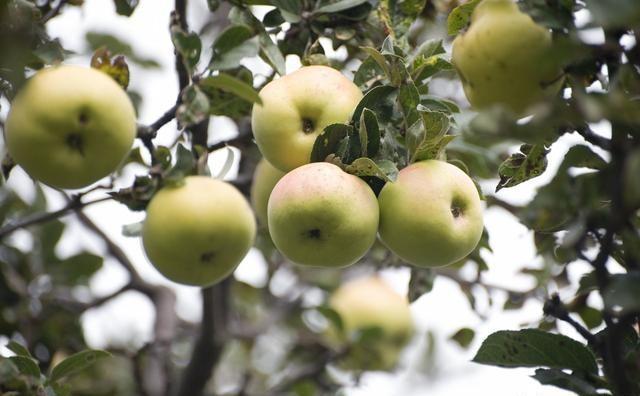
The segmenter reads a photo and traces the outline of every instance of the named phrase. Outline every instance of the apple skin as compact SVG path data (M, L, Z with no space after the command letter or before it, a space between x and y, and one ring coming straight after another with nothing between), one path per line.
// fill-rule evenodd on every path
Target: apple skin
M375 370L389 370L397 364L400 353L414 333L414 324L407 299L399 294L377 275L355 279L342 285L330 297L329 306L340 315L343 325L343 337L350 338L354 332L376 327L382 331L378 336L366 342L357 343L352 346L348 355L342 363L344 368ZM332 330L328 334L331 344L343 344L346 340L338 336L336 331Z
M310 162L311 151L317 136L330 124L348 122L363 95L355 84L335 69L325 66L307 66L269 83L259 92L263 105L255 104L252 111L252 129L257 144L263 156L275 167L285 172Z
M260 224L266 227L268 225L267 216L267 210L269 197L276 184L285 174L285 173L274 167L267 161L263 157L257 165L253 177L250 194L252 205L259 223Z
M253 245L256 233L256 225L254 216L249 204L241 193L234 187L228 183L204 176L189 176L184 179L184 184L173 187L163 187L152 199L147 208L147 216L143 226L142 235L143 247L151 263L167 278L178 283L203 287L214 284L231 274Z
M373 192L365 182L357 177L344 172L338 166L328 163L311 163L295 169L284 176L276 185L271 194L268 204L268 225L270 234L275 245L282 254L290 260L301 265L325 267L343 267L355 263L366 253L375 241L379 217L378 203Z
M479 109L487 108L497 104L502 104L517 115L525 115L531 106L557 94L563 84L562 69L551 53L552 41L550 32L545 28L537 24L526 14L520 11L516 3L510 0L484 0L475 9L472 15L470 28L454 40L452 51L452 61L461 79L466 96L473 107Z
M472 252L480 240L483 230L482 204L477 190L472 180L459 168L444 161L429 160L414 163L400 171L396 182L386 184L378 196L380 208L380 223L379 234L382 241L391 251L404 260L414 265L422 267L436 267L449 265L460 260Z
M6 143L10 155L31 177L53 187L68 189L81 188L93 183L115 171L130 151L136 134L136 116L134 108L127 94L111 77L95 69L73 66L56 66L39 71L29 80L13 101L6 123Z

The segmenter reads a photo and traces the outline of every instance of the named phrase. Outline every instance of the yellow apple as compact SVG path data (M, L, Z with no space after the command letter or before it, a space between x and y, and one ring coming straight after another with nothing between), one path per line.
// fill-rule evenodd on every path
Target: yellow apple
M348 122L363 95L355 84L335 69L325 66L307 66L269 83L259 92L263 105L255 104L252 113L252 129L257 144L263 156L278 169L286 172L309 162L313 145L317 137L327 125Z
M115 171L131 149L136 133L136 117L134 108L127 94L111 77L95 69L72 66L56 66L39 71L27 81L12 103L6 124L6 143L10 155L31 177L51 186L59 188L80 188L93 183Z
M253 244L256 232L255 219L249 204L242 194L231 184L204 176L189 176L182 185L165 187L155 194L147 208L147 216L143 226L142 237L144 249L151 263L166 277L175 282L189 285L206 286L214 284L231 274L247 253Z
M267 161L263 158L261 159L256 167L253 177L250 194L251 198L251 202L260 225L267 226L267 208L269 197L276 183L283 177L285 173L274 167Z
M444 161L429 160L411 164L400 171L396 182L386 184L378 196L380 208L380 226L379 233L383 242L391 251L404 260L412 264L423 267L433 267L449 265L462 259L474 250L482 235L483 225L482 204L476 187L472 180L459 168Z
M337 339L337 343L341 344L354 337L355 332L361 332L376 327L379 333L367 340L363 340L352 345L343 365L348 368L359 369L392 369L396 364L400 353L413 334L414 330L414 325L407 299L396 292L383 280L377 276L371 276L350 281L340 286L332 295L329 302L329 306L338 313L342 321L343 327L343 332L329 331L330 339ZM342 334L341 338L335 334Z
M498 104L502 105L519 115L526 115L527 110L533 105L555 95L563 85L562 70L559 63L551 53L552 41L549 30L537 24L526 14L520 11L517 4L510 0L484 0L473 11L470 28L454 40L452 51L452 61L459 74L466 95L473 108L482 109Z
M379 215L378 204L374 193L365 182L357 177L344 172L338 166L328 163L311 163L295 169L284 176L276 185L271 194L268 204L268 222L269 232L276 247L289 260L302 265L328 267L344 267L354 263L364 256L376 239Z

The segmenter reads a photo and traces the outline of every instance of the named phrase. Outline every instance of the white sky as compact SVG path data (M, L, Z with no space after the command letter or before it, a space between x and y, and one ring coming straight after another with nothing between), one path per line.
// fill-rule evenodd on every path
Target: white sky
M552 387L542 386L528 377L534 369L503 369L477 365L470 362L481 341L492 332L503 329L517 329L540 318L542 309L541 302L529 302L520 312L498 312L506 296L494 293L495 308L489 309L481 292L477 294L478 304L489 319L483 322L471 310L466 299L454 283L439 277L433 290L411 306L419 330L415 340L406 351L403 366L395 374L373 373L364 376L358 388L349 390L348 395L366 396L425 395L436 396L472 394L500 396L540 396L571 395ZM143 70L131 65L131 88L141 93L145 101L138 117L141 123L151 123L174 103L178 89L173 64L173 50L168 29L169 15L173 2L143 0L131 18L116 16L112 1L86 0L83 9L68 7L63 14L49 22L49 32L54 37L60 37L65 48L81 53L85 50L85 31L109 32L132 44L138 54L158 60L163 67L158 70ZM525 290L533 281L516 273L524 266L538 263L530 232L510 215L497 207L486 211L485 222L490 233L494 253L485 255L490 267L484 278L487 283ZM118 345L140 345L152 338L153 308L148 299L130 291L100 308L89 311L82 318L88 343L94 347L105 347L107 342ZM177 311L184 319L196 321L200 318L200 297L198 288L177 285L164 279L145 258L139 239L121 236L121 226L143 220L144 213L131 213L123 205L107 202L89 207L86 211L127 253L143 276L150 281L170 286L176 290L178 297ZM500 191L499 197L510 202L525 203L531 198L536 188L548 182L570 144L584 141L576 135L569 135L554 145L550 158L550 170L540 177L522 185ZM127 280L127 275L118 264L108 257L104 266L90 282L90 290L78 290L79 295L104 295L122 286ZM69 227L58 247L61 254L70 255L83 248L105 255L102 243L90 237L78 222L69 218ZM265 273L260 254L252 251L234 274L238 278L256 285L264 281ZM437 359L434 367L427 369L421 361L426 330L433 331L437 338ZM470 349L464 350L446 339L463 325L476 329L476 338ZM15 169L8 183L26 198L32 197L31 183L22 170ZM212 140L224 139L234 133L234 124L216 117L211 124ZM389 270L384 275L399 292L406 292L408 270ZM207 11L204 1L191 1L190 26L201 26ZM175 124L171 123L160 131L157 144L169 144L176 137ZM26 247L30 244L27 232L17 232L12 241ZM572 265L570 276L574 280L589 269L584 265ZM254 72L264 73L268 70L262 61L247 61ZM131 185L135 172L130 170L118 183L122 186ZM52 209L63 205L56 194L48 189ZM286 64L289 72L300 66L296 57L289 57ZM68 62L88 65L87 57L72 57ZM215 169L225 154L217 153L210 163ZM485 193L493 192L495 181L481 185ZM562 326L564 333L583 341L572 329ZM606 124L597 129L607 134Z

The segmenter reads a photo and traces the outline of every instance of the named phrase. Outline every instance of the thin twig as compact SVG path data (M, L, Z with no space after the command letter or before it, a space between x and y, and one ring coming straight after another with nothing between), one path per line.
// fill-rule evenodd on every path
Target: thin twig
M545 314L552 316L569 324L584 338L588 341L588 343L594 347L599 347L599 342L596 336L587 329L572 318L571 318L565 305L561 301L558 295L554 294L551 298L546 301L543 309Z
M69 0L59 0L58 4L47 12L43 17L41 21L44 24L48 22L49 20L53 18L59 14L62 8L67 2Z
M82 195L76 195L68 201L66 205L60 209L52 212L39 213L20 219L13 223L10 223L0 228L0 240L15 231L32 225L41 224L57 219L65 215L69 212L81 209L88 206L98 203L110 200L113 198L111 197L104 197L90 201L81 202Z

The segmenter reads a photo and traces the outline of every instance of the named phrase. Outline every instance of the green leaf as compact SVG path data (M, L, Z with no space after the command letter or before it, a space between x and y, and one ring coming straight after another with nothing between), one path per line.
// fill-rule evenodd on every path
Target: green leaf
M367 176L377 177L378 178L388 182L392 182L396 180L398 172L397 168L393 162L388 160L382 160L375 162L371 158L362 157L356 159L350 164L346 166L346 172L362 177Z
M354 124L358 122L364 109L369 108L375 112L379 119L382 118L389 117L391 116L383 112L377 111L380 107L394 99L393 97L397 90L394 86L382 85L374 88L367 92L358 104L352 117L352 121Z
M335 13L346 10L367 2L369 0L338 0L336 2L322 6L314 10L312 14Z
M320 313L326 318L327 318L334 328L338 330L341 334L344 330L344 324L341 317L339 313L333 309L327 306L320 306L315 309Z
M286 70L285 59L277 45L271 38L261 21L256 18L248 9L241 9L235 6L230 14L229 19L236 24L243 24L249 27L259 37L260 53L261 57L280 75L286 75ZM284 14L283 15L286 19L288 17Z
M34 378L39 379L41 374L40 369L37 362L33 358L25 356L13 356L8 358L17 368L23 375L29 376Z
M271 0L271 3L278 8L276 8L285 20L290 23L297 23L301 21L300 15L302 11L302 3L298 0Z
M176 112L176 118L180 127L196 124L206 119L209 115L210 109L209 98L198 85L189 85L182 91L182 102Z
M139 2L139 0L114 0L114 2L116 9L117 14L127 16L127 17L131 15L133 13Z
M230 93L251 103L263 104L257 92L253 87L242 80L228 74L220 73L219 75L207 77L199 82L200 85L209 89L213 89L218 88L226 92Z
M612 275L606 288L603 292L603 298L606 309L619 315L623 315L627 314L640 312L640 273L634 272L623 274L616 274Z
M128 60L137 64L145 68L159 68L160 64L154 59L139 56L133 49L130 44L119 38L110 34L89 31L85 34L85 38L91 50L94 51L102 47L106 47L111 53L124 55Z
M181 55L184 65L190 74L193 74L195 68L200 58L202 48L202 44L198 34L193 32L187 33L182 30L179 25L175 24L171 26L171 38L177 52Z
M9 342L6 346L6 348L15 353L16 355L21 356L28 357L32 357L27 348L15 341L9 341Z
M277 8L274 9L266 13L263 19L263 24L267 27L276 27L286 22L281 11Z
M513 154L501 164L498 170L500 180L496 188L496 192L503 188L512 187L538 176L542 174L546 168L548 162L546 156L548 151L543 144L538 144L534 145L522 145L519 152Z
M473 360L476 363L506 367L541 367L577 370L582 372L598 374L598 367L594 355L586 346L568 337L562 335L549 333L535 329L526 329L518 331L497 331L485 339Z
M211 84L201 84L200 86L203 92L205 92L209 99L209 113L212 115L222 115L227 116L235 120L238 120L243 117L250 115L252 107L252 103L234 93L225 90ZM227 71L226 74L232 75L245 83L247 87L252 87L253 77L251 71L244 67L240 66L237 70Z
M370 47L362 47L361 49L365 52L375 61L378 66L384 73L387 78L390 82L392 77L390 68L385 57L377 49Z
M354 83L363 91L365 91L372 87L376 82L380 81L386 77L385 71L382 69L373 57L367 57L361 64L358 69L354 75Z
M405 125L409 126L414 124L420 117L418 109L420 102L420 94L415 84L411 81L406 81L399 87L398 100L404 116L405 121Z
M49 380L50 383L54 383L85 369L96 362L97 360L112 356L109 352L98 350L84 350L73 355L65 359L53 367Z
M56 264L51 264L50 269L50 273L55 283L58 283L68 285L74 285L87 282L91 276L101 268L103 264L103 257L84 252L68 258Z
M471 17L473 11L480 1L481 0L471 0L453 9L447 19L447 33L450 35L457 35L460 31L464 29L469 25Z
M380 146L380 132L377 118L374 112L365 108L362 113L359 124L359 135L361 147L361 152L363 157L372 157L376 155Z
M142 234L142 230L144 225L144 221L141 221L133 223L130 224L126 224L122 226L122 235L128 237L140 237Z
M450 336L450 339L455 342L462 347L465 348L469 347L475 336L475 331L469 328L460 328L457 332Z
M209 69L216 70L232 69L237 67L242 59L256 56L259 52L259 39L249 27L245 25L232 25L220 34L216 39L212 47L213 51L212 57L209 65Z
M596 387L587 381L581 376L577 374L569 374L559 369L537 369L532 377L544 385L550 385L573 392L581 396L597 396L603 394L598 392Z
M605 2L598 0L586 0L587 6L591 14L597 23L606 28L619 28L640 27L640 4L635 0L609 0Z
M177 148L176 155L176 162L174 166L168 171L164 178L175 181L182 179L188 175L193 173L194 168L196 160L192 152L182 144L179 144Z
M331 124L326 127L320 135L319 134L314 143L310 157L310 162L323 162L329 155L337 152L340 142L349 135L353 128L351 126L344 124Z
M430 292L433 288L434 282L437 274L432 269L426 268L411 268L411 271L408 289L408 299L411 304L423 295Z

